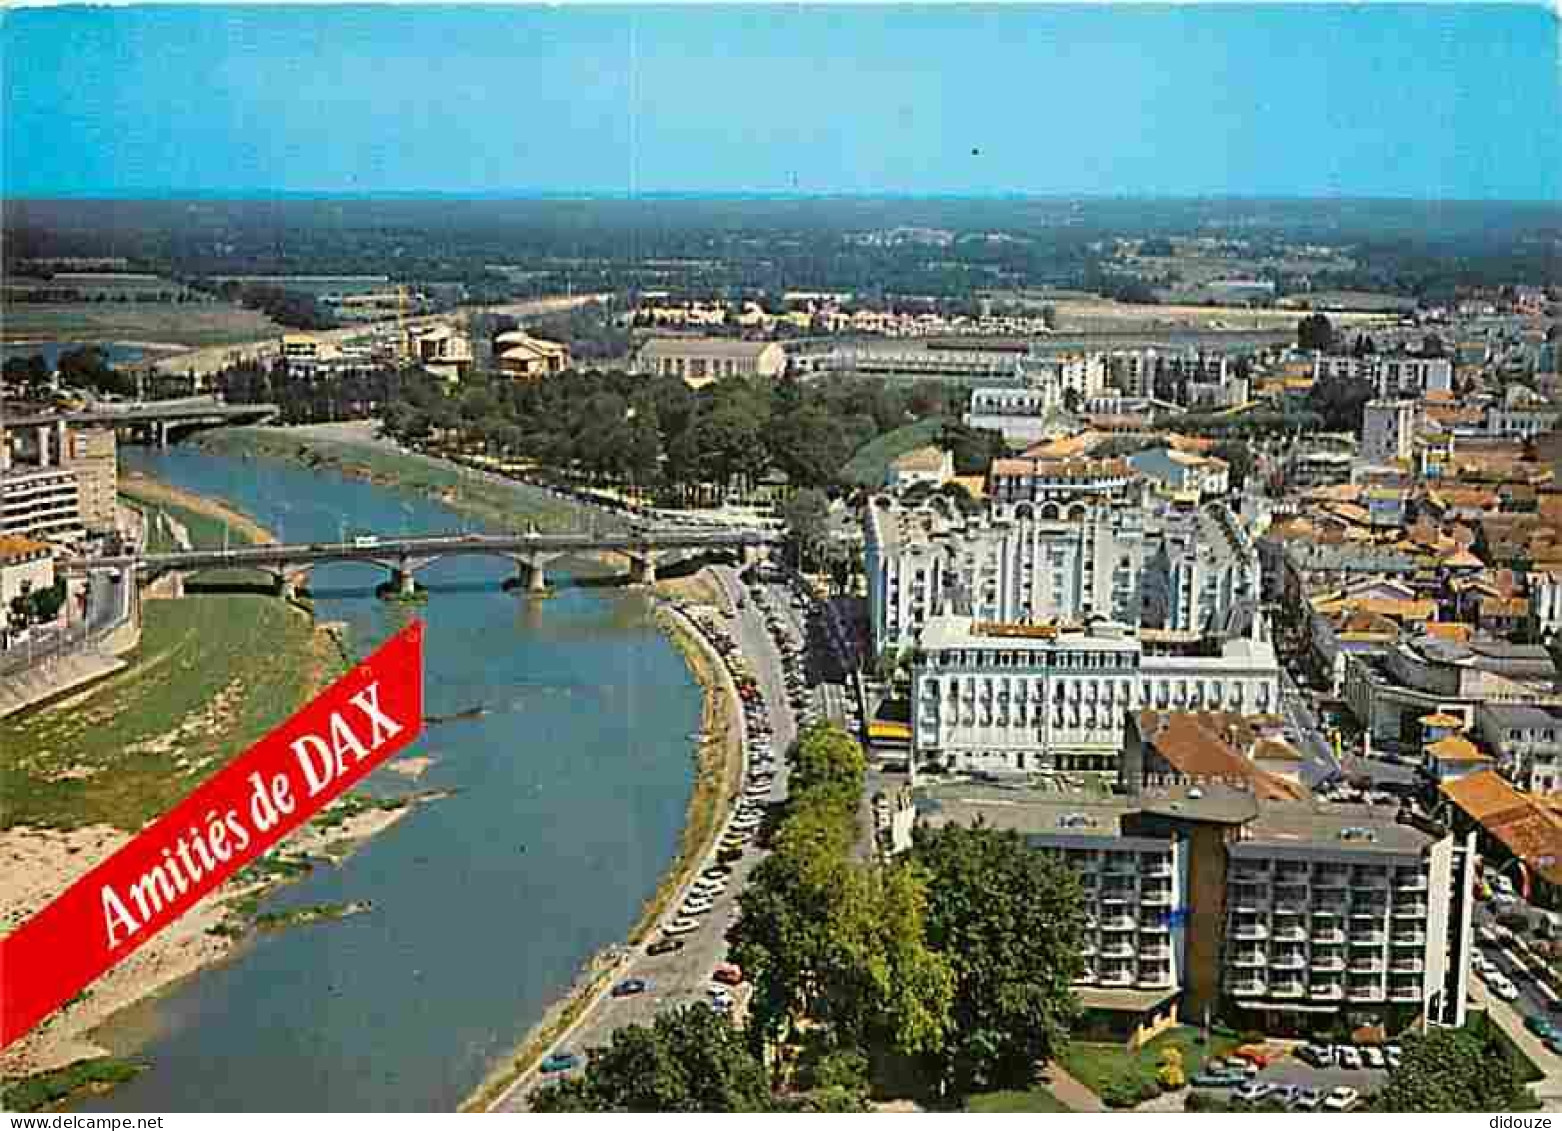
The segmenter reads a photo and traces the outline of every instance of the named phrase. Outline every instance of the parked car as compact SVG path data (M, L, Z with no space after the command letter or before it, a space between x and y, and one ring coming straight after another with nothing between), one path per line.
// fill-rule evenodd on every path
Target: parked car
M1359 1099L1359 1092L1355 1089L1348 1087L1343 1086L1332 1089L1324 1101L1324 1108L1333 1111L1347 1111L1354 1107Z
M1274 1086L1261 1081L1251 1080L1238 1087L1234 1094L1234 1099L1244 1103L1256 1103L1268 1096L1275 1090Z
M680 938L664 937L648 945L646 953L651 956L657 956L676 952L684 948L685 942Z
M543 1073L557 1073L572 1070L580 1064L580 1059L577 1054L566 1051L558 1051L551 1054L541 1062L540 1069Z
M743 980L743 970L735 963L723 963L718 965L712 975L712 979L716 982L731 985L739 985Z
M614 986L610 992L612 997L618 998L632 996L642 993L649 987L649 982L645 979L636 977L622 980Z
M1245 1077L1233 1073L1205 1071L1194 1075L1189 1082L1195 1087L1212 1088L1227 1088L1236 1087L1245 1083Z
M1338 1046L1336 1050L1336 1062L1340 1068L1358 1070L1363 1067L1363 1061L1360 1052L1352 1046Z
M1374 1046L1364 1046L1361 1051L1361 1056L1367 1067L1380 1070L1386 1067L1386 1059L1381 1049Z
M1524 1023L1528 1030L1543 1039L1561 1036L1556 1027L1549 1019L1532 1015L1526 1017Z
M1298 1089L1291 1102L1292 1109L1301 1110L1315 1110L1324 1103L1325 1094L1322 1089L1307 1087Z
M700 925L696 919L688 917L679 917L663 928L664 935L673 936L690 933L697 929Z

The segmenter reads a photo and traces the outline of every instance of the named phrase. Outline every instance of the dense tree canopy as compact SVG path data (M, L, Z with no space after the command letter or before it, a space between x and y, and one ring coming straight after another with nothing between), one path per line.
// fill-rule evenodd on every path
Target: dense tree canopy
M915 859L928 873L927 941L930 947L953 964L955 987L947 1044L939 1057L941 1076L961 1094L980 1089L1028 1085L1037 1065L1053 1059L1065 1045L1079 1006L1069 986L1081 973L1082 901L1077 879L1065 866L1030 849L1017 834L980 827L947 826L918 834Z
M1297 325L1297 341L1300 349L1308 351L1315 350L1327 353L1331 351L1334 345L1334 330L1331 322L1325 314L1315 313L1302 318Z
M1533 1109L1534 1103L1520 1079L1514 1060L1493 1036L1468 1029L1434 1028L1425 1033L1406 1036L1401 1067L1391 1073L1388 1083L1376 1096L1370 1106L1376 1112L1507 1112Z
M530 1101L535 1112L765 1112L772 1108L766 1071L729 1020L702 1003L659 1014L649 1027L636 1024L616 1029L608 1046L589 1049L587 1066L580 1076L542 1087Z

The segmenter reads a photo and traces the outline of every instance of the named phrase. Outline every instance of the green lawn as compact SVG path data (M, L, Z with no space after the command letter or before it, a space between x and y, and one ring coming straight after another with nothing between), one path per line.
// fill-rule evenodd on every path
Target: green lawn
M973 1113L1067 1113L1071 1110L1054 1096L1047 1088L1039 1086L1026 1091L1012 1090L994 1092L970 1097L967 1102L966 1111Z
M147 304L107 302L63 304L9 304L5 309L5 333L11 339L54 339L91 342L142 341L179 344L200 347L245 343L281 336L285 329L259 312L224 303Z
M272 596L232 592L193 594L179 600L144 600L142 638L127 667L58 707L31 711L0 721L0 828L21 824L66 828L99 821L132 830L158 815L301 706L329 658L318 655L312 624L298 610ZM186 525L196 546L222 545L221 522L173 505L164 509ZM199 574L201 582L248 583L262 580L264 575L243 570Z
M860 448L842 470L842 479L868 487L882 486L890 463L901 455L934 442L944 423L944 417L933 417L883 434Z
M1099 1096L1113 1084L1130 1078L1136 1081L1154 1082L1162 1050L1171 1045L1182 1051L1184 1071L1190 1078L1198 1072L1206 1059L1225 1055L1240 1044L1235 1038L1212 1034L1208 1045L1197 1044L1202 1031L1192 1027L1180 1027L1162 1034L1132 1053L1122 1045L1076 1041L1069 1045L1059 1062L1069 1073Z

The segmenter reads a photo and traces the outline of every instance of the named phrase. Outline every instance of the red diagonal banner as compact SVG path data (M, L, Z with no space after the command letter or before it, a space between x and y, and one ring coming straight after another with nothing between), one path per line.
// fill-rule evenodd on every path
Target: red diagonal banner
M417 737L423 723L422 624L414 621L285 723L265 737L0 942L0 1047L8 1045L224 882Z

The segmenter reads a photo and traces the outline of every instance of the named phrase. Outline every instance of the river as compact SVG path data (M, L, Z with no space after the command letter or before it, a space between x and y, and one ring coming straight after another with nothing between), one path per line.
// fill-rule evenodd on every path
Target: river
M259 937L232 961L203 973L113 1026L121 1033L151 1034L132 1051L153 1066L131 1083L80 1105L78 1110L451 1110L568 986L590 955L622 940L675 853L693 780L691 733L699 728L700 690L670 642L658 633L646 598L623 590L564 586L552 600L528 601L499 591L508 562L466 557L437 563L418 576L430 591L425 617L426 710L437 717L484 705L482 717L432 726L410 752L437 760L416 787L455 790L454 796L423 806L357 852L342 869L323 869L272 897L270 909L327 901L370 900L374 910L361 916ZM345 527L391 533L479 528L438 503L330 474L264 461L174 450L121 449L124 466L238 505L286 540L334 540ZM409 615L370 594L383 575L361 564L318 567L312 581L319 619L347 621L354 653L366 654ZM382 770L371 782L384 793L409 789L405 780Z

